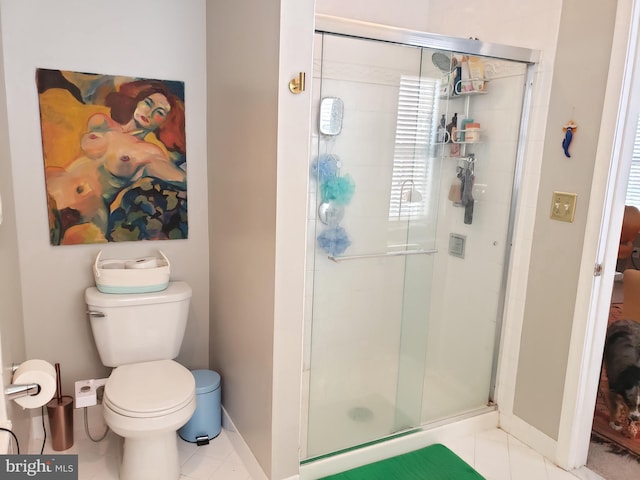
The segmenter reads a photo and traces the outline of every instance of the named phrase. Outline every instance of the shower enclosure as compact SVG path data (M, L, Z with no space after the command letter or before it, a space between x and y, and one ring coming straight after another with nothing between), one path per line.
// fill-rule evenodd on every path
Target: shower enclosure
M329 18L320 18L316 34L312 96L315 109L310 166L308 271L305 328L303 461L308 461L494 408L493 396L515 204L522 151L521 146L535 54L528 50L370 26L363 32L359 26Z

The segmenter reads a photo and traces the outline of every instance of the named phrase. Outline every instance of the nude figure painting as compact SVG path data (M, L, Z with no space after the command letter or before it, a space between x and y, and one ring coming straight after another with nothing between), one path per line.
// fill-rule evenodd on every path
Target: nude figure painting
M39 100L48 212L50 241L52 245L61 245L146 240L186 239L188 235L187 208L187 165L183 82L106 75L37 68L36 78Z

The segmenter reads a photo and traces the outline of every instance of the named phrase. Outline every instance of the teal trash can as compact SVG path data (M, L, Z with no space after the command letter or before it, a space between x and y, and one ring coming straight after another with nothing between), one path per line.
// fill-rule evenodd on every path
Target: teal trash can
M193 370L196 386L196 409L190 420L182 427L177 432L183 440L200 445L204 445L208 444L210 440L218 436L221 430L221 377L217 372L210 370Z

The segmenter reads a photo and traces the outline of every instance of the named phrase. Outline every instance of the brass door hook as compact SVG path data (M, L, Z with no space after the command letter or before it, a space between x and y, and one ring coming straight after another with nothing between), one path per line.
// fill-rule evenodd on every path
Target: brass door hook
M305 89L305 72L299 72L298 76L293 78L289 83L289 90L294 94L298 94L302 93Z

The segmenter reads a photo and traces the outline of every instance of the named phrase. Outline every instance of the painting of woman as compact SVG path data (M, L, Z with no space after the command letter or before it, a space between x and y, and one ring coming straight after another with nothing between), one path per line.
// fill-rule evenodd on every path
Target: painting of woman
M111 92L106 98L106 104L110 109L111 118L122 125L123 131L136 136L141 139L146 139L149 134L154 133L160 142L167 148L174 163L179 164L185 162L186 146L184 111L184 104L176 95L170 92L162 82L150 80L140 80L121 85L118 91Z
M188 236L186 146L183 83L175 82L39 69L37 75L46 183L49 213L50 240L53 245L144 240L184 239Z

